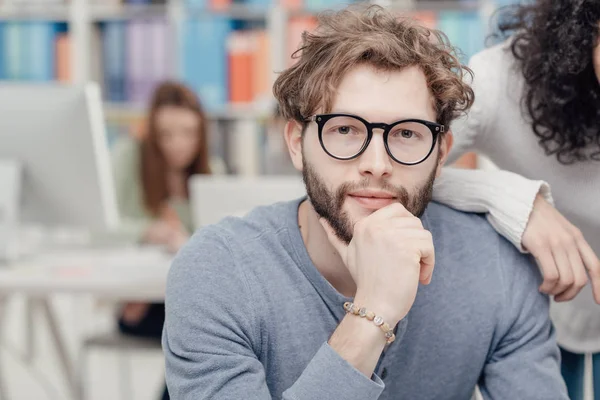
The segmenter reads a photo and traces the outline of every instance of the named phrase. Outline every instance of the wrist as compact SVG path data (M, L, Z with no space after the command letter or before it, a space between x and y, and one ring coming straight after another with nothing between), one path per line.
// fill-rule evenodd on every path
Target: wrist
M376 314L372 311L351 302L346 302L343 306L347 314L353 315L359 318L371 323L375 326L379 328L383 334L388 345L395 341L394 327L385 322L382 316Z
M379 316L393 329L405 315L400 315L400 308L392 306L389 302L377 299L373 296L364 296L358 292L357 293L353 301L359 308L363 307Z
M346 314L331 337L328 342L332 349L337 352L340 356L366 376L371 378L382 352L385 348L386 344L386 340L380 329L371 322L350 314Z

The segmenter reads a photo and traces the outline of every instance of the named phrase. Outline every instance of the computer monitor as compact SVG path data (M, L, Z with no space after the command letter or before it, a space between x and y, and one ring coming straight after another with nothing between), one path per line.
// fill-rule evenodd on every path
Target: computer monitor
M284 201L290 201L307 195L301 176L296 175L284 176L235 176L201 175L191 176L189 183L190 200L193 219L195 228L200 228L207 225L216 223L221 219L227 216L242 216L251 211L256 207Z
M53 83L46 84L2 83L0 87L0 159L17 160L21 170L21 199L19 209L19 221L21 225L49 228L66 228L85 229L91 232L111 230L118 225L118 212L105 129L100 90L96 84L72 85Z

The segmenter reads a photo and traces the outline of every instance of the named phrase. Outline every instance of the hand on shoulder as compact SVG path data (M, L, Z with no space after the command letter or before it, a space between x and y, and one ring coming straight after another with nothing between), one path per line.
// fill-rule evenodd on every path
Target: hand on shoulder
M556 301L567 301L573 299L588 282L588 274L591 281L596 302L600 305L600 261L577 227L572 224L558 211L539 194L535 200L531 214L522 238L522 244L536 259L540 267L544 280L539 290L544 293L555 296Z

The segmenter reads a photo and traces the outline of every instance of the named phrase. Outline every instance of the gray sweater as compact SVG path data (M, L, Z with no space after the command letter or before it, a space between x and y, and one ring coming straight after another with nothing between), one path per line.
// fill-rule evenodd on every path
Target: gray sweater
M478 384L485 399L514 400L541 400L568 399L559 370L559 357L553 329L548 317L548 298L537 291L541 278L532 261L498 235L482 217L455 211L432 202L422 218L425 228L432 232L436 252L436 267L431 285L420 287L416 300L408 316L398 324L396 341L383 353L374 375L369 379L340 357L326 342L344 316L343 303L350 300L335 290L313 265L305 247L297 223L298 201L257 208L244 218L229 218L197 232L175 259L168 279L163 347L166 355L166 376L171 397L176 400L216 399L356 400L395 399L420 400L469 399Z

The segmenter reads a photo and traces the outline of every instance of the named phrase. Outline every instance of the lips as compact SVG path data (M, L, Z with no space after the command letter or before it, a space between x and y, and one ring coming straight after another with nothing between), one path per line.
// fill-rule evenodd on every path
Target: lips
M395 198L395 196L389 193L381 191L369 190L360 190L362 191L358 191L350 193L349 192L349 196L368 198L387 199L391 199Z
M396 201L396 197L388 193L380 191L363 190L348 194L348 197L359 204L363 208L372 210L376 210L384 207Z

